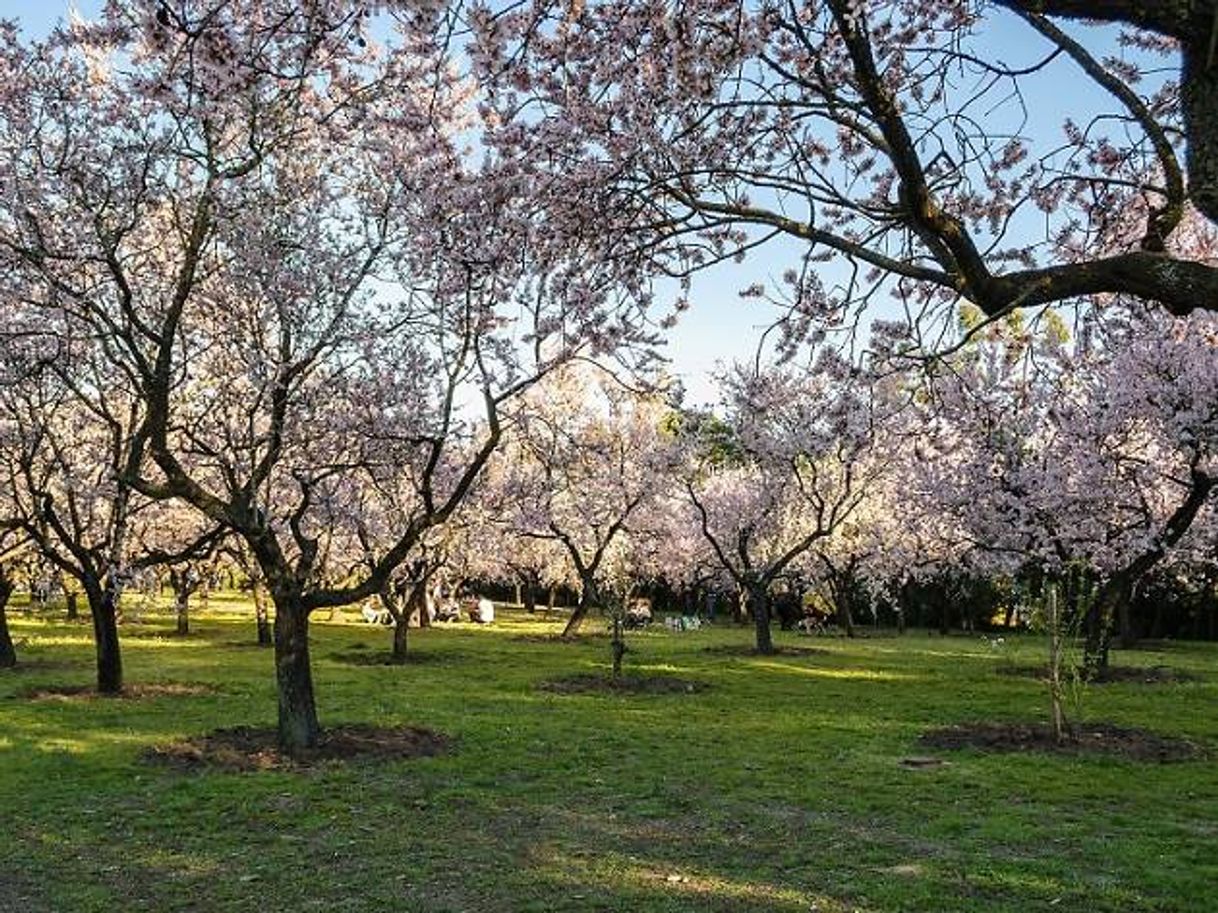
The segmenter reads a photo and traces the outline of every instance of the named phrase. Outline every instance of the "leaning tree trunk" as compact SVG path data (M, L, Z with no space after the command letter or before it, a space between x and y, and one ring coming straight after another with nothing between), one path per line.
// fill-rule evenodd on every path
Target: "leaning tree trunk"
M585 585L582 589L575 608L561 634L563 638L573 637L578 631L591 605L592 598L590 588Z
M252 592L255 609L255 615L257 635L257 642L260 647L270 647L273 643L273 639L267 603L267 595L260 583L254 582L252 586Z
M97 662L97 691L104 695L115 695L121 693L123 685L123 674L118 629L118 608L120 593L115 584L107 583L104 587L97 583L87 583L86 589L92 620Z
M315 701L308 642L308 611L297 595L276 593L274 597L276 610L274 623L276 674L278 693L278 734L280 746L291 755L314 747L318 744L320 733Z
M0 568L0 668L11 668L17 665L17 657L15 647L8 625L6 610L8 602L14 588L13 581L5 569Z
M765 587L760 584L752 584L747 587L747 597L754 624L755 636L755 647L758 654L771 655L776 652L773 642L771 628L769 598Z

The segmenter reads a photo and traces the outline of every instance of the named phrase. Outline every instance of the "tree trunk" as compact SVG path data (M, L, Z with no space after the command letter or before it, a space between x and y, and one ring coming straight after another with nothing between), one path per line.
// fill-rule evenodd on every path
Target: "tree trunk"
M1063 691L1061 677L1062 656L1061 643L1061 626L1056 587L1050 585L1047 596L1047 611L1049 631L1049 687L1051 703L1051 725L1055 740L1060 745L1066 740L1067 726L1064 711Z
M280 746L291 755L318 745L320 731L315 702L308 643L308 612L296 597L289 594L275 594L275 620L274 624L276 672L278 691L278 732Z
M770 656L776 652L773 644L769 608L769 599L765 587L760 584L752 584L747 587L747 597L755 628L755 645L757 653Z
M412 585L406 605L400 609L394 602L394 596L384 590L381 595L382 604L388 610L393 621L393 642L391 659L394 664L405 664L408 659L408 632L410 621L417 615L420 625L427 614L427 584L425 580Z
M119 592L113 583L107 583L104 587L95 583L86 587L94 634L97 664L97 690L100 694L113 695L121 693L123 684L121 655L117 624Z
M255 615L258 645L262 647L270 647L273 643L273 639L267 604L267 595L261 584L255 581L252 586L252 592L255 609Z
M14 588L13 582L5 569L0 568L0 668L11 668L17 665L17 657L15 648L8 625L6 610L8 602Z
M74 591L65 593L67 622L75 622L79 620L78 600L78 594Z
M578 631L587 613L591 603L591 599L588 588L584 587L577 602L576 606L562 632L561 636L565 638L574 636Z
M1112 615L1111 610L1124 586L1114 579L1105 584L1090 600L1085 613L1085 635L1083 669L1085 677L1090 678L1108 669L1110 629Z
M176 634L184 636L189 634L189 595L184 592L177 595L176 604Z
M404 613L394 619L392 652L391 659L394 664L405 664L408 660L408 645L409 615Z
M524 583L522 588L523 604L525 610L530 614L535 614L537 609L536 588L533 579L527 579Z
M1180 92L1188 141L1186 147L1189 193L1194 205L1212 221L1218 222L1218 134L1214 129L1218 121L1218 72L1210 47L1210 36L1206 34L1185 42L1183 48Z
M1131 611L1132 593L1127 590L1118 595L1118 600L1116 606L1116 614L1118 625L1118 632L1119 644L1122 649L1132 649L1136 646L1137 638Z
M623 657L626 651L626 647L623 637L621 612L615 612L613 619L613 632L611 644L612 666L612 677L615 681L621 678Z

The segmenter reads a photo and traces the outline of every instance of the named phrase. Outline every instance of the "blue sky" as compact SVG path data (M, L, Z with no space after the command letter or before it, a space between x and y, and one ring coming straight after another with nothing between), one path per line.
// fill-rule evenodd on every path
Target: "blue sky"
M770 304L739 298L738 289L776 277L795 264L799 248L792 241L771 244L751 256L744 264L726 264L695 277L691 298L693 306L677 327L668 334L667 356L672 360L672 373L685 383L691 404L713 401L714 389L710 376L716 365L736 359L751 359L763 332L773 321L777 312ZM1036 139L1057 141L1065 117L1081 110L1093 110L1104 103L1101 90L1077 74L1067 62L1061 60L1045 78L1029 83L1025 100L1030 118L1024 134ZM987 50L992 60L1025 65L1043 56L1047 45L1027 28L1017 26L1007 29L995 29ZM0 0L0 16L17 19L31 34L43 34L70 9L68 0ZM77 0L73 5L87 18L100 10L103 0ZM840 273L840 267L831 268L825 282L832 285L833 273ZM1094 48L1094 37L1087 43Z

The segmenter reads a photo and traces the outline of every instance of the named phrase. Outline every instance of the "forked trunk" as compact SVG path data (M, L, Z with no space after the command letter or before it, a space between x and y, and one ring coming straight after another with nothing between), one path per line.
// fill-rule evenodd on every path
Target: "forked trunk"
M408 631L411 618L418 617L420 625L426 614L427 585L423 582L413 585L405 607L399 605L396 598L387 585L380 595L383 607L390 613L393 623L392 661L396 664L402 664L408 661Z
M276 672L278 691L278 733L280 746L290 754L296 754L316 746L321 736L315 702L308 643L308 612L298 599L288 595L276 595L274 624Z
M8 602L14 588L14 584L5 569L0 569L0 668L13 668L17 662L17 657L15 648L8 625L6 610Z

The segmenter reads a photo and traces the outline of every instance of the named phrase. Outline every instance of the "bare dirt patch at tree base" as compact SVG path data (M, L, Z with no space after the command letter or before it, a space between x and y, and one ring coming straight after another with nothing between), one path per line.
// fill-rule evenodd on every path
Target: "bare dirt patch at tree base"
M339 663L356 666L407 666L453 662L461 659L460 654L453 652L419 651L409 650L403 660L395 659L391 653L380 651L351 650L331 653L328 658Z
M754 646L731 644L727 645L715 645L704 647L704 652L717 655L753 658L788 657L809 656L823 656L832 655L831 651L818 647L792 646L776 646L772 652L766 653L757 650Z
M217 694L221 690L213 685L202 683L185 683L164 682L160 683L138 683L125 685L117 694L99 693L94 685L44 686L29 688L17 693L14 697L34 701L137 700L167 697L190 697Z
M408 759L434 756L448 752L454 743L451 737L425 728L409 726L381 727L368 724L345 724L324 729L317 747L290 756L279 747L277 730L273 728L238 727L215 730L209 734L168 745L149 748L142 755L144 761L183 771L218 770L241 772L272 770L297 770L329 762Z
M541 690L557 694L579 694L598 693L621 694L688 694L703 691L708 687L705 683L663 675L624 675L617 678L604 674L589 673L566 676L541 682L538 686Z
M1073 727L1065 742L1057 742L1049 725L985 722L958 725L932 730L923 734L919 740L920 744L937 749L972 749L991 752L1047 752L1076 755L1093 754L1113 755L1134 760L1164 763L1192 760L1204 757L1205 753L1201 747L1184 739L1161 735L1146 730L1101 723L1080 724Z
M1191 672L1162 665L1147 667L1109 666L1088 676L1080 670L1080 677L1088 684L1110 684L1114 683L1137 684L1175 684L1202 681L1201 677ZM1048 668L1041 666L1017 665L999 667L1000 673L1005 675L1035 678L1046 682L1049 677Z

